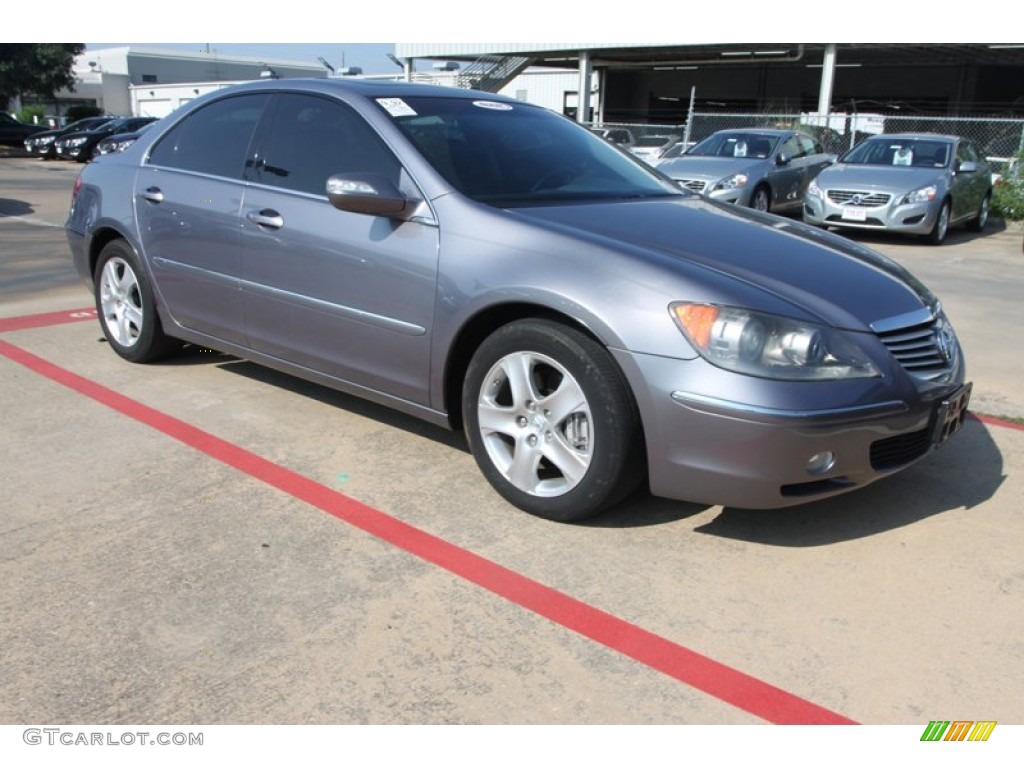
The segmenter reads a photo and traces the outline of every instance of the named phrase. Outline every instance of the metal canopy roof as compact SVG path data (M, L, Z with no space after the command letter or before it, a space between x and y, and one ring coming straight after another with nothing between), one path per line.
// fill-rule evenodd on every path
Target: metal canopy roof
M537 66L577 68L580 50L590 51L593 65L611 68L637 68L696 65L742 66L754 62L777 63L801 61L806 64L820 64L824 54L826 43L762 43L675 45L603 45L564 43L556 47L550 44L539 44L532 50L528 44L486 44L487 53L527 55L534 58ZM836 45L838 64L901 65L1024 64L1024 44L1003 44L959 43L951 44L841 43ZM481 54L481 45L436 45L400 45L396 47L399 56L464 61L477 59Z

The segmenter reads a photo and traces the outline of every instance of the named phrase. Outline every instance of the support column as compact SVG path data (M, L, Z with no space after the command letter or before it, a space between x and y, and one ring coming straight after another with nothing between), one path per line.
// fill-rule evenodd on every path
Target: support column
M818 114L825 115L830 111L833 90L836 60L836 54L837 46L834 44L827 44L825 49L822 66L822 71L819 94L818 109Z
M591 101L591 89L590 89L592 70L592 65L589 51L581 51L579 54L579 76L577 106L577 115L576 120L578 123L589 122L589 117Z

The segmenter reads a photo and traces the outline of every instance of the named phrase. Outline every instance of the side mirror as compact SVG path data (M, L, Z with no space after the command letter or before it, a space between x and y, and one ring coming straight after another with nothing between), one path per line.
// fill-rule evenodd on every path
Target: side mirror
M790 164L790 159L785 153L781 153L776 156L775 164L778 166L784 166Z
M970 161L957 162L956 173L973 173L979 170L978 162Z
M331 175L326 182L326 193L331 204L339 210L404 220L415 207L412 201L402 195L392 182L382 175L361 173Z

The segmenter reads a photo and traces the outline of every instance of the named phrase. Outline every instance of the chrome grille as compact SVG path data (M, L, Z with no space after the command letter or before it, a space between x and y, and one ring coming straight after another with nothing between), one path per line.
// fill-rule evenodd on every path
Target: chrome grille
M699 193L703 193L707 183L703 180L681 179L677 182L687 189Z
M878 207L883 206L889 202L891 195L887 193L874 193L840 190L829 190L827 193L829 200L838 204L850 204L856 196L860 196L860 201L852 204L864 207Z
M932 380L940 378L950 370L956 348L956 342L952 330L941 316L919 324L878 333L878 337L901 366L910 373L921 378Z

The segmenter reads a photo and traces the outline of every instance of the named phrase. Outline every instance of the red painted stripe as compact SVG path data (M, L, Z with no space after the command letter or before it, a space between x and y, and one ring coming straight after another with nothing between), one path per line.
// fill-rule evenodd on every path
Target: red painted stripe
M765 720L781 724L856 724L854 721L716 661L396 519L233 444L91 381L0 339L0 353L35 372L153 428L255 478L487 590L662 673Z
M83 308L83 309L63 311L6 318L0 318L0 333L48 326L96 319L97 313L95 308Z
M998 418L969 412L967 416L988 425L1021 431L1024 431L1024 424L1021 424Z

